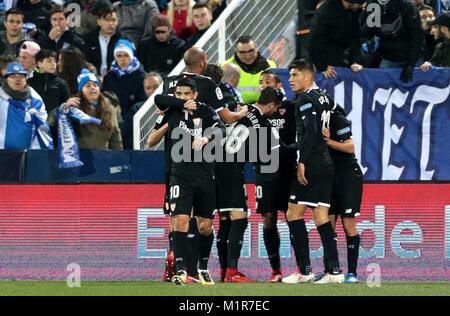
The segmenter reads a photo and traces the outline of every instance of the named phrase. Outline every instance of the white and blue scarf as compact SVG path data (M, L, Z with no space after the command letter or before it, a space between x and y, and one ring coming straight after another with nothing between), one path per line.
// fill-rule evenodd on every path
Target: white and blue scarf
M88 115L79 109L74 107L64 109L64 104L62 104L59 109L58 128L58 133L59 155L60 159L59 168L70 168L79 167L84 165L80 158L79 149L75 133L70 119L75 119L81 124L92 124L101 125L101 120Z
M131 74L139 69L141 65L139 61L136 57L133 57L132 62L125 68L120 68L115 61L112 62L111 67L112 71L116 74L116 76L120 78L121 77L125 75Z

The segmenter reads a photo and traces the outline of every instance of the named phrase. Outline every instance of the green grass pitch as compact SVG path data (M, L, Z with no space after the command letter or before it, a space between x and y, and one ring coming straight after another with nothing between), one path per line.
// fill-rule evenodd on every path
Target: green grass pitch
M306 296L310 295L317 296L334 296L338 295L349 296L359 296L363 295L378 296L388 296L392 295L399 296L417 295L422 296L450 296L450 282L383 282L379 288L369 288L365 282L357 284L338 284L328 285L298 284L294 285L261 283L251 284L230 284L218 283L212 286L204 286L196 284L191 284L184 286L178 286L168 283L153 281L81 281L81 288L69 288L64 281L0 281L0 295L23 295L54 296L58 295L67 296L192 296Z

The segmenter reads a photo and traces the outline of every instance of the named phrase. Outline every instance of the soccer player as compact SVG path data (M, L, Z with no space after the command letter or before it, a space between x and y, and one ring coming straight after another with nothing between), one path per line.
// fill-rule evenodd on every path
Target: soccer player
M347 251L348 273L346 274L344 283L358 283L357 272L357 264L359 255L360 237L356 228L356 219L360 214L360 208L363 190L363 175L354 153L355 147L352 139L351 124L347 119L344 110L337 105L331 113L330 129L326 128L322 131L329 148L330 154L334 164L335 173L332 192L331 207L329 211L329 218L334 230L336 230L336 220L340 216L346 237L347 247Z
M292 245L294 249L299 271L283 279L282 283L294 283L311 282L315 279L311 269L309 253L309 242L304 217L307 207L312 209L313 218L321 239L327 264L325 276L315 283L340 283L344 282L344 276L341 272L335 236L332 225L328 217L328 211L330 206L333 175L333 163L329 153L327 144L322 135L322 129L329 128L331 111L335 102L324 92L317 87L314 82L316 70L314 65L306 59L300 59L293 62L290 67L290 83L293 91L298 94L296 102L296 113L298 152L297 180L293 180L288 210L286 215L290 231Z
M213 109L206 105L201 105L195 101L198 95L195 81L189 78L182 78L177 83L175 91L176 98L186 102L177 102L170 97L160 95L155 98L156 106L167 115L168 132L172 140L172 172L170 176L170 195L169 204L173 227L173 238L172 243L175 259L175 269L176 273L172 278L172 282L179 285L187 284L188 276L186 270L187 238L192 210L196 219L201 239L210 240L212 235L212 226L213 212L215 208L215 193L209 189L215 186L214 179L214 167L212 163L205 161L203 157L199 163L192 158L196 156L194 151L201 151L204 146L214 140L217 136L224 137L226 133L225 127ZM202 285L215 284L208 270L208 261L212 245L212 242L199 242L200 261L198 275ZM187 137L189 141L189 152L185 152L186 147L182 146L179 150L180 157L174 157L174 146L183 145Z
M210 106L218 113L223 122L230 124L235 122L246 115L247 109L245 107L236 112L232 112L228 109L223 97L221 90L211 78L203 76L208 62L208 58L205 52L200 48L193 47L187 50L184 55L183 59L187 67L186 71L178 75L169 77L164 82L164 94L173 94L178 81L183 78L190 78L195 81L197 88L198 95L197 100ZM189 227L189 257L188 274L193 281L196 282L196 276L198 256L197 254L198 244L204 242L208 244L213 242L214 238L213 234L207 239L198 236L198 229L196 226L196 220L192 219Z
M270 149L270 157L277 159L276 155L279 144L279 136L277 130L272 127L266 116L273 115L280 105L283 98L282 91L269 87L262 91L257 104L248 106L248 112L246 116L229 128L228 135L224 147L226 156L231 155L233 159L225 158L225 161L235 161L235 163L220 163L216 165L216 170L221 170L221 176L217 177L218 210L220 214L221 224L217 237L217 243L221 267L221 277L224 282L239 283L251 283L256 282L247 277L238 270L238 263L245 233L248 224L244 174L243 168L244 164L239 158L244 157L247 161L252 155L251 151L257 151L254 167L257 173L261 175L262 163L259 158L260 148L265 136L267 141L265 149ZM229 225L226 231L225 224Z
M256 174L256 194L257 208L256 212L262 216L263 224L263 236L264 242L272 270L272 274L268 281L270 283L281 282L282 278L279 249L280 247L280 238L277 225L278 217L278 211L282 211L285 214L288 208L288 204L291 184L294 178L296 162L296 154L295 150L282 150L280 153L280 167L278 171L272 174ZM293 103L284 98L280 106L276 112L268 117L268 119L272 126L278 130L282 142L286 145L295 144L296 133L295 116L295 107ZM282 84L279 75L269 70L262 72L259 82L259 89L261 91L268 87L282 89Z

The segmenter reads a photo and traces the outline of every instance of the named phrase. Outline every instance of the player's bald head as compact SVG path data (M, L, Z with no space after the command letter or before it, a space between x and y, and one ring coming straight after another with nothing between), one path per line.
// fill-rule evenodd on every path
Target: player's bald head
M200 48L196 47L192 47L186 51L183 58L185 63L187 67L193 67L198 66L203 62L206 60L206 54L204 50Z

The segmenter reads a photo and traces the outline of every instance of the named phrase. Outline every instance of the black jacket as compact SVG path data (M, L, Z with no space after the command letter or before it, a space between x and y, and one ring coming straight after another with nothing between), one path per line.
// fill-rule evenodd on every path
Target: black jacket
M43 31L46 35L50 31L51 27L50 18L50 14L52 9L50 5L47 0L43 0L37 4L33 4L28 1L22 1L18 3L18 8L22 10L24 14L24 21L30 23L34 23L40 31Z
M204 35L209 28L207 28L207 29L199 31L198 31L192 35L192 36L187 39L185 46L185 50L187 50L195 45L200 38Z
M85 35L85 49L84 53L85 53L86 60L94 65L100 74L101 60L101 49L99 39L99 35L100 31L98 28L97 30L89 33ZM119 32L116 32L111 38L108 44L107 52L107 56L108 72L111 64L114 60L114 47L118 40L122 38L127 38Z
M359 63L361 57L360 24L361 11L354 12L350 10L345 10L340 0L328 0L319 9L313 19L311 27L311 32L309 36L308 51L310 57L319 71L325 71L328 65L334 66L347 67L354 63Z
M69 87L65 81L57 75L49 73L40 73L34 72L33 77L28 80L29 85L41 96L44 102L47 112L49 112L55 108L59 107L62 103L66 102L70 95Z
M83 37L74 31L69 29L62 35L58 42L50 39L47 34L40 42L41 48L52 49L50 50L58 51L64 48L73 47L78 47L83 53L85 45L85 41Z
M381 18L381 24L384 25L392 24L397 19L401 21L400 26L393 32L382 32L381 27L372 27L365 23L363 25L363 35L369 38L377 35L380 39L380 46L379 51L382 58L394 62L405 63L406 65L414 67L421 55L424 33L421 27L421 19L418 10L415 5L408 0L389 1L384 13Z
M142 68L132 73L119 78L111 69L104 78L103 86L103 90L115 92L119 99L120 103L121 111L124 122L121 127L123 143L124 149L133 149L133 114L131 110L134 104L138 102L145 101L147 98L144 91L143 82L146 73Z
M168 75L178 63L181 59L184 53L184 48L185 42L177 37L173 32L168 41L163 43L159 41L154 37L151 38L142 42L141 43L139 51L139 58L146 72L154 71L164 76Z

